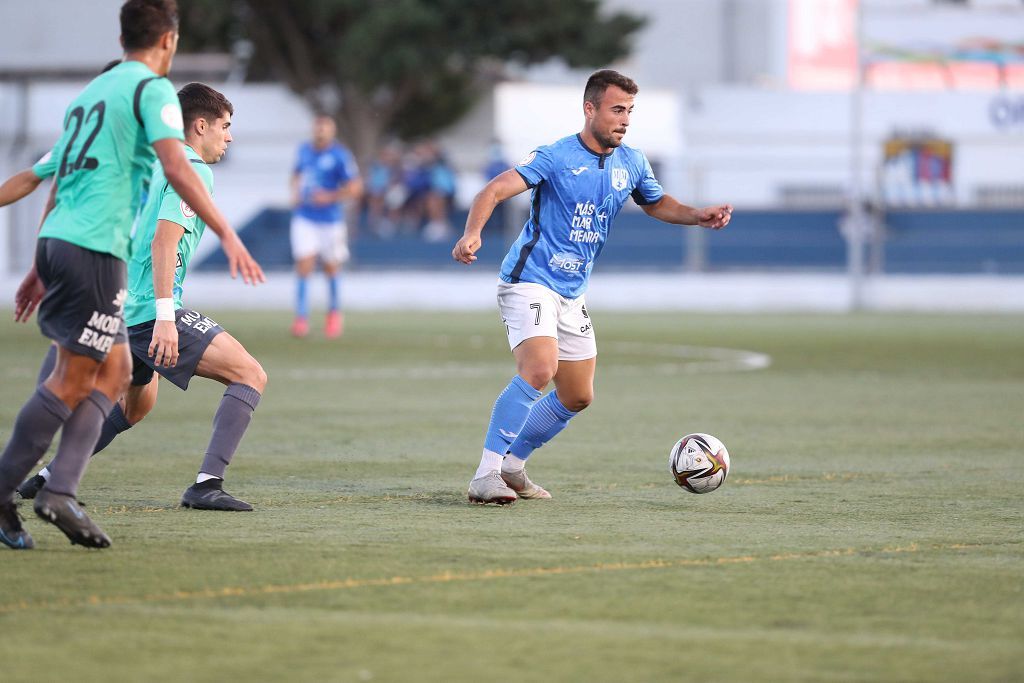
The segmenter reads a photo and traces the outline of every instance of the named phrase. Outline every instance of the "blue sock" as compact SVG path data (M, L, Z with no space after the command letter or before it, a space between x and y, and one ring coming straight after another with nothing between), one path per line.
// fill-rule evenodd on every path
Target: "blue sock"
M510 446L510 453L521 460L526 460L536 449L541 447L565 428L571 418L578 414L565 408L558 399L555 391L552 391L534 405L519 435Z
M501 393L495 402L485 439L484 449L503 455L522 429L533 406L542 394L519 376L517 374Z
M308 318L309 310L307 292L307 284L308 278L304 277L297 277L296 300L296 316L302 318Z
M338 311L340 308L340 289L341 275L337 273L336 275L327 277L328 281L328 291L329 295L328 308L329 311Z

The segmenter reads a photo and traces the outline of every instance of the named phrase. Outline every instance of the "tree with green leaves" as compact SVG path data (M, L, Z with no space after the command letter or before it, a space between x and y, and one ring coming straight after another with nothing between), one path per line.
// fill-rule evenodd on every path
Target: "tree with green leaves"
M600 67L629 54L631 39L645 20L629 13L601 13L598 0L242 0L181 0L182 51L229 50L241 44L251 48L250 78L282 81L316 108L334 114L342 136L364 162L388 136L409 140L446 128L463 116L509 64L525 66L559 58L572 67Z

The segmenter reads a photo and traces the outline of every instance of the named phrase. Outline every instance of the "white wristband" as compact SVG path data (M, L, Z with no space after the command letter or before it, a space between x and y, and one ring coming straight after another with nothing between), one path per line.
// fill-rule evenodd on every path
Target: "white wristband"
M174 303L173 298L159 298L155 300L156 310L156 321L176 321Z

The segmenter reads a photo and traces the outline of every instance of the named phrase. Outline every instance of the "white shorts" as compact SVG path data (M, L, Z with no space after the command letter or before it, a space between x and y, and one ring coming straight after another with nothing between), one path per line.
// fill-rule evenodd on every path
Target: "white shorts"
M510 284L499 280L497 299L501 316L506 327L510 348L514 349L526 339L541 336L556 338L558 344L559 360L575 361L590 359L597 355L596 341L593 326L588 314L583 296L573 299L567 299L543 285L532 283Z
M319 223L294 214L290 226L290 237L293 260L299 260L318 255L324 263L339 264L346 262L349 258L349 251L347 243L347 227L344 222L328 223Z

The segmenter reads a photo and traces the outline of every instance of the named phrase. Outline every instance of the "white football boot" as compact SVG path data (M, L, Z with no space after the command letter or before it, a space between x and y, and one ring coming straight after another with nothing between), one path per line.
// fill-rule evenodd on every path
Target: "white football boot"
M519 498L526 499L550 499L552 496L548 491L531 481L527 475L525 468L517 472L511 472L501 471L501 478L507 486L513 490Z
M485 504L493 503L499 505L506 505L514 503L517 498L516 492L503 481L502 476L496 469L482 476L472 480L469 485L468 496L470 503Z

